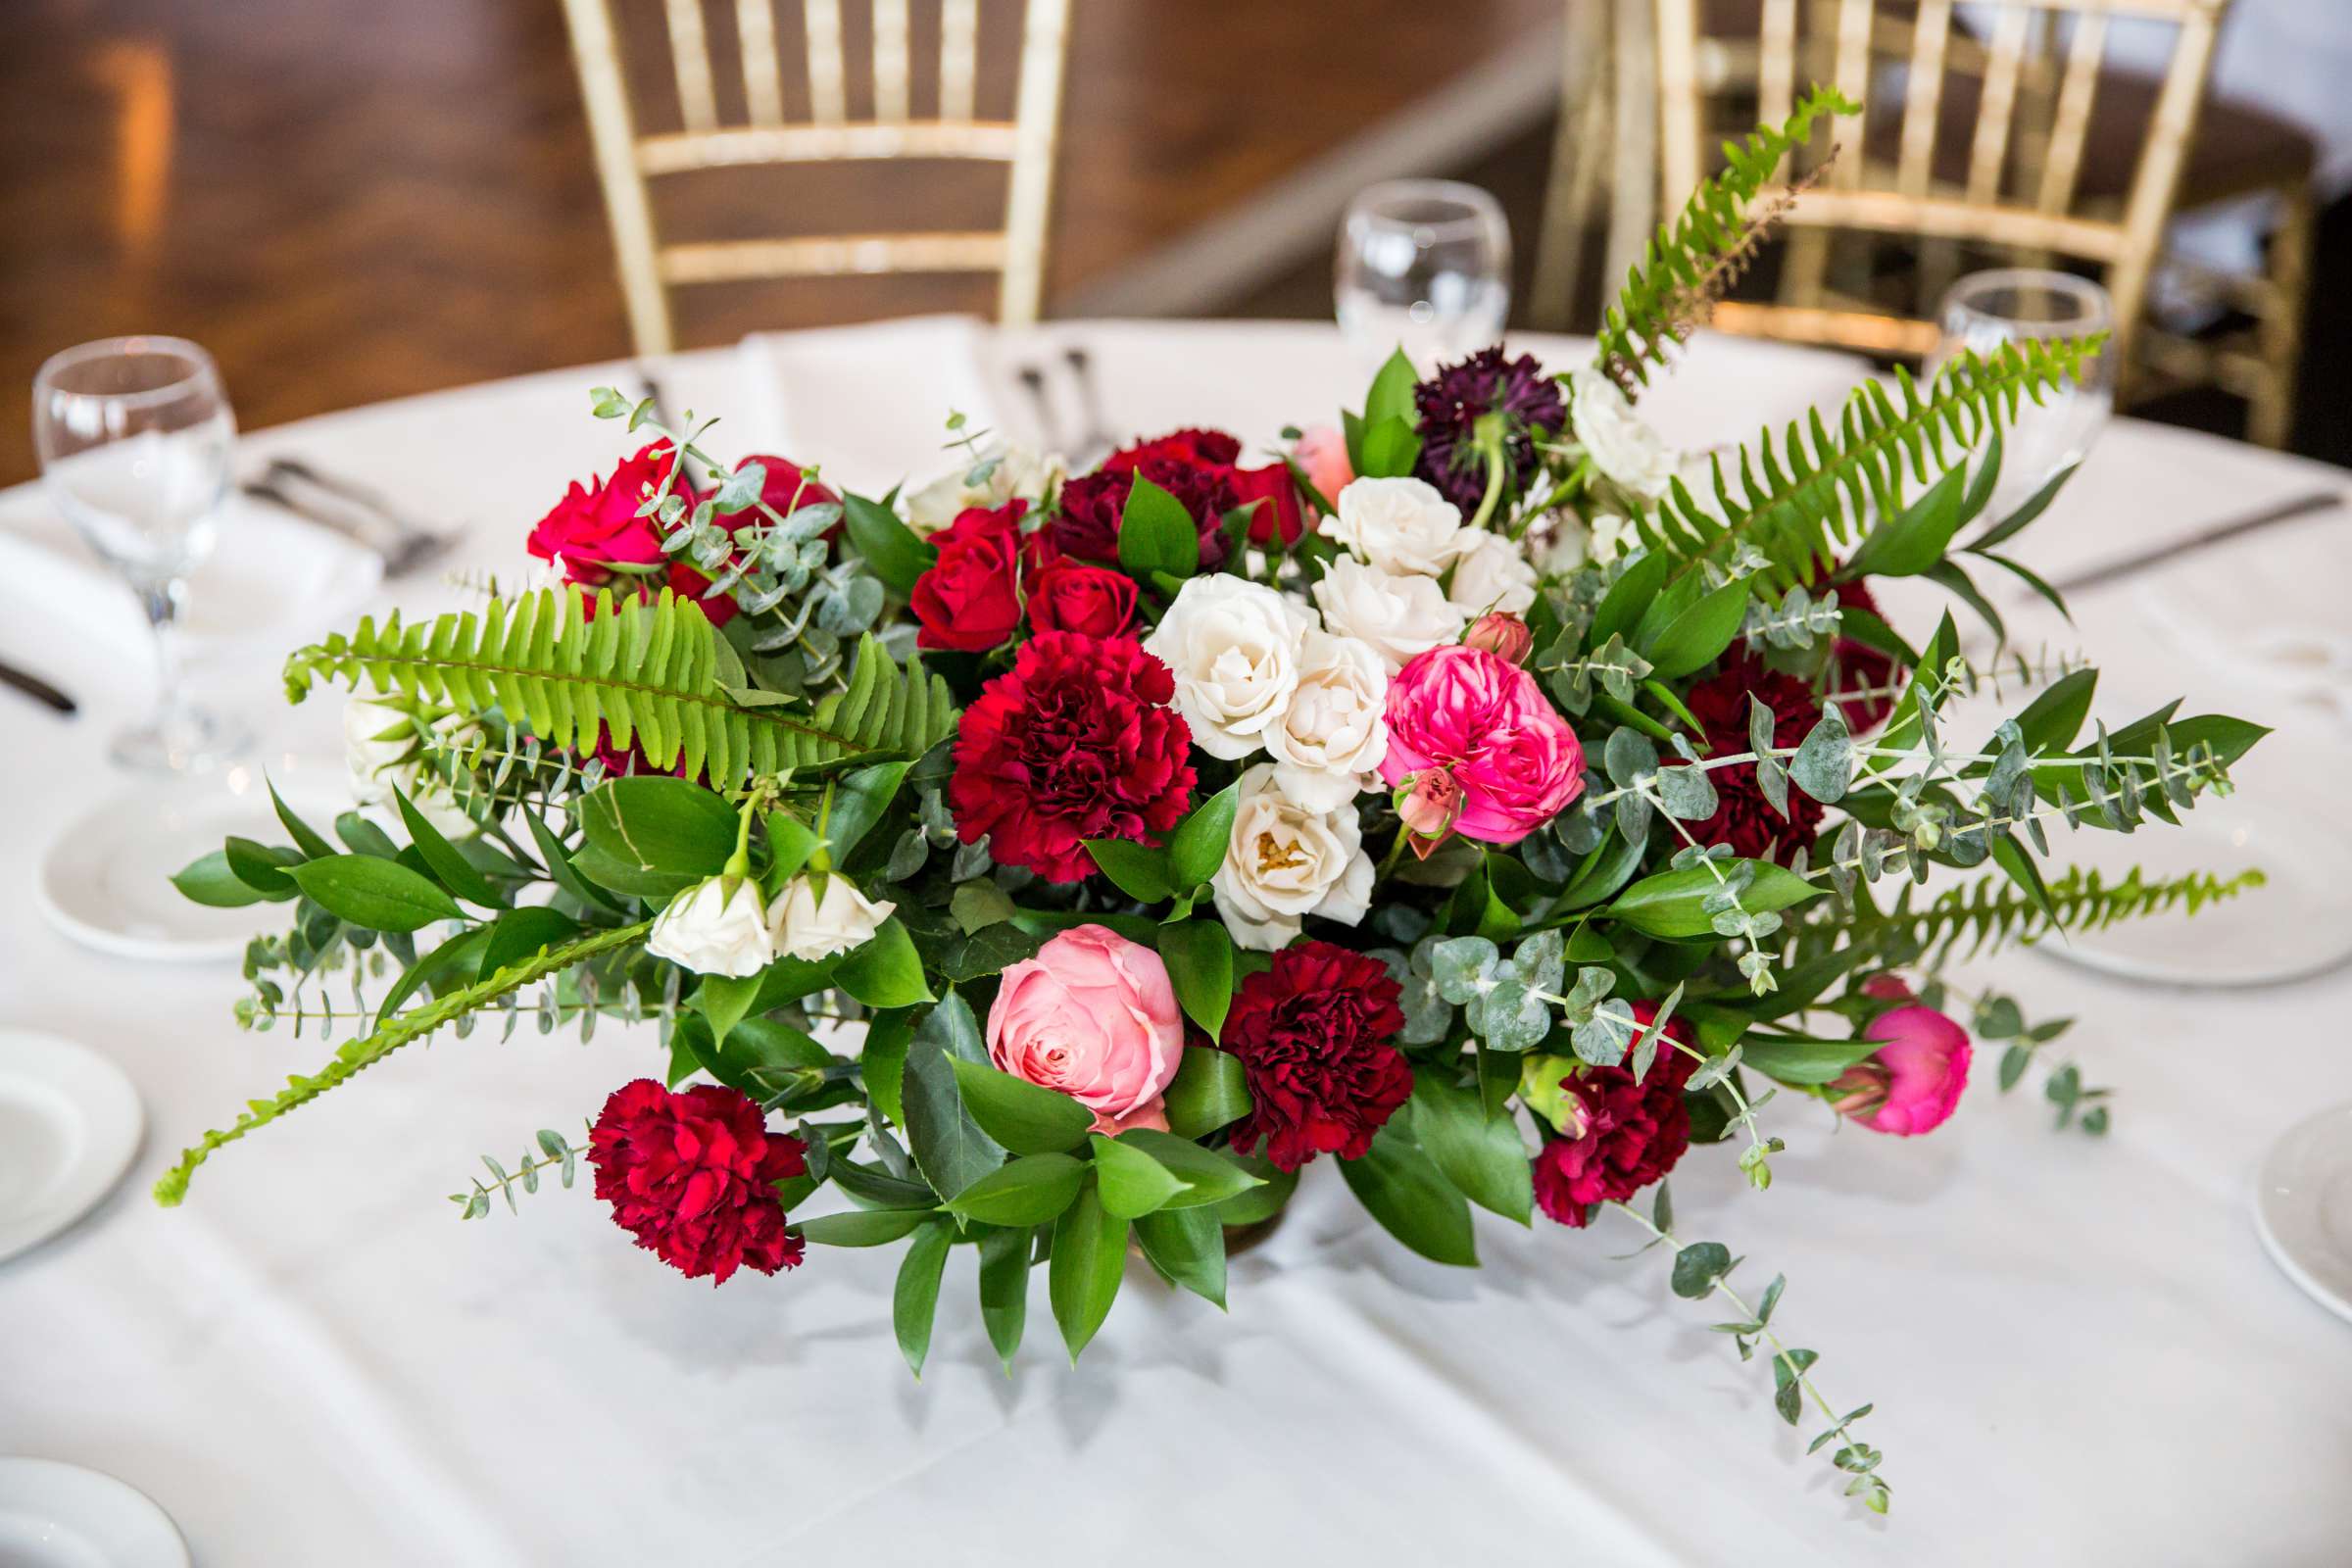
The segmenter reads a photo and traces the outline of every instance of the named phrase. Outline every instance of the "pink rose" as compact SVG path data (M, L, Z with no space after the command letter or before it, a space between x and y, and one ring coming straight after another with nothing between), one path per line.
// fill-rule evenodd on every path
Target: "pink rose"
M1884 1043L1870 1057L1848 1069L1831 1085L1835 1107L1873 1130L1902 1136L1924 1134L1942 1124L1953 1113L1966 1083L1972 1049L1966 1031L1942 1013L1916 1004L1883 1012L1868 1028L1868 1038Z
M1046 943L1036 956L1005 968L985 1031L992 1060L1002 1071L1069 1096L1096 1112L1098 1130L1113 1135L1135 1125L1166 1130L1161 1094L1178 1069L1183 1046L1183 1022L1165 966L1157 954L1100 925L1083 925L1066 930Z
M1578 739L1527 671L1487 650L1450 644L1426 651L1407 662L1390 686L1385 713L1392 737L1380 772L1391 786L1429 769L1449 769L1461 790L1461 807L1452 827L1466 837L1493 844L1515 844L1547 822L1576 799L1583 787L1583 757Z
M1335 501L1339 494L1354 477L1343 433L1334 427L1323 425L1304 429L1291 453L1310 482L1327 501Z

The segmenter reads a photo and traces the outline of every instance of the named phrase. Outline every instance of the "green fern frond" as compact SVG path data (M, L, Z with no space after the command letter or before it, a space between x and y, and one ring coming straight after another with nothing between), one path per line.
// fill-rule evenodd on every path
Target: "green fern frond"
M902 672L870 634L860 639L847 688L808 708L798 699L727 686L720 671L732 659L698 607L665 591L650 603L599 594L594 617L583 616L583 596L565 589L491 601L484 611L443 614L429 622L365 618L350 636L338 634L290 656L284 670L288 700L300 702L320 675L475 711L494 706L552 744L584 754L596 749L603 729L616 749L636 744L656 766L708 776L713 788L730 791L756 775L822 766L882 752L916 756L953 731L957 714L945 683L913 658Z
M1936 966L1950 961L1964 941L1967 959L2009 943L2033 943L2058 932L2085 933L2178 909L2191 916L2206 906L2264 884L2264 874L2252 868L2227 878L2205 871L2149 880L2137 867L2118 881L2107 881L2097 870L2073 867L2047 885L2049 907L2046 911L2005 874L1989 874L1914 904L1914 888L1906 883L1892 906L1882 911L1859 906L1850 925L1803 932L1798 940L1799 961L1824 956L1841 928L1848 934L1848 950L1860 948L1877 960L1907 963L1932 956Z
M1859 113L1859 107L1833 89L1815 86L1782 127L1761 126L1742 143L1726 143L1727 167L1700 184L1679 217L1663 225L1648 246L1646 261L1630 271L1617 303L1607 311L1597 342L1597 362L1632 396L1636 383L1646 382L1650 364L1663 365L1667 344L1679 340L1684 302L1705 292L1707 275L1753 244L1760 220L1747 210L1790 150L1808 140L1815 122L1828 116Z

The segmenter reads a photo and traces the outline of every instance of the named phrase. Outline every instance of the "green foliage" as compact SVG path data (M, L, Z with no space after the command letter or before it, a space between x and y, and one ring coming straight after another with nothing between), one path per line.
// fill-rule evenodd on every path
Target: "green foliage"
M1476 1266L1477 1254L1467 1200L1414 1140L1403 1118L1394 1118L1377 1131L1365 1155L1341 1162L1341 1173L1360 1202L1384 1228L1412 1250L1443 1264Z
M2095 869L2072 867L2046 885L2046 903L1999 873L1989 873L1928 898L1906 883L1885 910L1859 905L1850 920L1830 919L1800 928L1793 955L1800 965L1830 956L1835 939L1843 932L1846 945L1835 951L1854 967L1866 962L1891 964L1924 961L1937 967L1955 957L1972 957L2013 942L2034 942L2057 933L2083 933L2177 909L2191 916L2208 906L2264 885L2264 874L2252 868L2226 878L2207 871L2151 878L2135 867L2119 880L2110 880Z

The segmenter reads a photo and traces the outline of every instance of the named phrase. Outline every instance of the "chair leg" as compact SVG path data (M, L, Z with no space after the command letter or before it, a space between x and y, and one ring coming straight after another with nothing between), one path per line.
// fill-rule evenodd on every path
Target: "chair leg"
M1579 305L1584 248L1596 223L1602 176L1610 152L1609 36L1608 14L1603 0L1568 0L1563 84L1536 265L1525 318L1530 326L1560 331L1570 327Z
M1602 288L1605 299L1642 260L1658 221L1658 79L1653 0L1615 0L1614 32L1613 112L1616 128L1612 151L1615 168ZM1678 204L1690 193L1681 192L1671 198Z
M2272 294L2256 330L2263 364L2259 388L2250 400L2247 434L2251 443L2283 450L2292 436L2297 379L2316 217L2314 196L2307 183L2282 192L2281 220L2271 237L2267 272Z

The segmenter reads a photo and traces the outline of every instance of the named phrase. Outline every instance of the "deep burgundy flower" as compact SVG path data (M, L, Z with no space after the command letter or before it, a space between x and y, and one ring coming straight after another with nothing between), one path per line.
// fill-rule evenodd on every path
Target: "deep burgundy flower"
M1082 841L1102 837L1154 845L1183 817L1197 776L1189 759L1190 729L1172 706L1174 680L1167 666L1130 638L1096 638L1073 632L1044 631L1022 644L1011 670L992 680L960 718L949 794L959 837L968 844L988 835L993 858L1060 883L1080 880L1095 868Z
M1029 581L1027 612L1031 626L1038 631L1060 630L1100 637L1114 637L1128 630L1136 611L1138 594L1135 579L1120 571L1062 558L1036 571Z
M532 557L562 565L568 581L593 586L610 581L613 565L651 565L662 562L662 530L654 517L638 515L639 509L670 466L671 449L666 442L655 442L622 460L612 474L586 488L576 480L532 530L525 545ZM691 501L692 491L678 486Z
M1222 564L1226 551L1221 531L1224 514L1240 503L1230 472L1222 466L1194 465L1166 458L1146 458L1125 468L1104 467L1064 483L1053 535L1062 552L1085 560L1116 564L1120 521L1137 473L1171 493L1193 517L1200 540L1200 561L1204 570Z
M938 554L935 563L918 577L909 596L910 609L919 622L918 647L982 653L1006 641L1018 627L1023 612L1018 585L1022 541L1018 525L1028 503L1015 499L997 509L966 509L933 538Z
M1838 699L1848 729L1857 734L1865 733L1886 719L1894 706L1894 697L1886 689L1893 683L1895 661L1883 650L1841 634L1833 644L1828 672L1830 690L1865 692L1869 694ZM1837 585L1840 608L1880 613L1874 599L1862 580L1857 580Z
M1474 428L1481 416L1497 411L1508 416L1503 447L1514 484L1523 483L1539 463L1533 430L1560 431L1566 423L1566 410L1558 384L1545 376L1532 355L1506 361L1499 346L1479 351L1457 365L1443 367L1414 390L1422 447L1414 472L1436 487L1468 515L1479 507L1488 483L1487 469L1474 442Z
M1297 485L1286 463L1246 469L1238 466L1242 443L1226 431L1187 427L1110 454L1101 466L1104 471L1129 472L1145 463L1172 465L1222 476L1232 485L1234 507L1261 500L1267 503L1252 514L1249 534L1253 543L1264 545L1278 534L1285 546L1296 543L1304 528Z
M1690 1146L1690 1119L1683 1090L1695 1062L1661 1040L1646 1078L1637 1081L1628 1065L1579 1067L1565 1076L1562 1087L1573 1102L1570 1128L1548 1138L1533 1161L1534 1193L1538 1205L1554 1220L1578 1229L1587 1224L1590 1205L1611 1200L1623 1201L1668 1173ZM1680 1019L1672 1019L1664 1036L1687 1043L1690 1039ZM1634 1004L1636 1019L1644 1026L1656 1015L1652 1004Z
M1312 941L1277 952L1269 969L1245 978L1232 1003L1222 1033L1223 1048L1242 1058L1254 1107L1231 1132L1232 1147L1245 1154L1263 1141L1266 1157L1281 1170L1295 1170L1321 1152L1356 1159L1368 1151L1373 1134L1409 1099L1413 1083L1410 1065L1393 1041L1403 1026L1399 987L1380 961L1329 943Z
M1715 677L1690 691L1685 700L1692 715L1699 719L1713 754L1749 752L1749 694L1764 702L1774 716L1774 747L1797 747L1823 715L1805 682L1791 675L1768 669L1743 652L1734 652ZM1798 848L1811 845L1823 814L1823 807L1792 785L1788 791L1788 817L1782 816L1764 797L1751 763L1711 769L1707 776L1719 795L1716 812L1691 830L1700 844L1729 843L1740 857L1788 862Z
M1100 466L1109 471L1130 471L1146 461L1169 461L1192 466L1230 467L1238 461L1242 443L1229 433L1208 428L1189 427L1111 453Z
M639 1079L612 1093L591 1130L589 1158L596 1171L595 1194L612 1205L616 1223L689 1278L710 1277L722 1284L742 1265L768 1274L799 1263L805 1244L786 1232L787 1217L773 1184L803 1174L806 1147L798 1138L767 1132L758 1103L732 1088L703 1084L675 1094L651 1079Z

